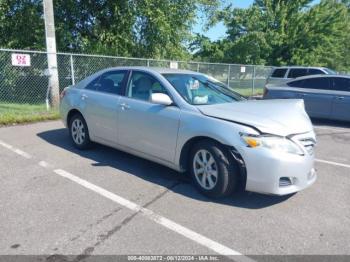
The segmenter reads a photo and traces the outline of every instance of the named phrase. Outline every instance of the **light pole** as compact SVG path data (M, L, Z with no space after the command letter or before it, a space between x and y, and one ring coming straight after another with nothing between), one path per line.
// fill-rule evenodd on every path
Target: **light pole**
M46 47L47 51L48 70L49 82L49 86L48 86L51 99L51 106L56 107L59 105L59 82L57 65L56 42L55 32L54 17L54 13L53 4L52 0L43 0L45 28Z

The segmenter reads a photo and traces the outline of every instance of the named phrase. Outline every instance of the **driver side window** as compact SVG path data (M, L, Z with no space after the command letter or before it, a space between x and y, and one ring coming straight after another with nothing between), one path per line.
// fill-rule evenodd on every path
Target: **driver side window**
M141 72L132 72L132 75L130 79L127 91L127 97L141 100L146 101L150 101L152 93L161 93L168 94L166 90L160 83L160 82L153 77L148 74Z

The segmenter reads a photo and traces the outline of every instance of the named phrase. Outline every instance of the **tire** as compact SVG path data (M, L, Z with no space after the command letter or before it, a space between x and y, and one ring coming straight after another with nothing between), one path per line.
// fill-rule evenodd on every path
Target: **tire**
M85 120L81 114L76 114L71 117L69 124L69 132L71 140L73 144L76 148L80 150L84 150L90 148L92 142L91 141L89 135L88 127Z
M189 168L192 180L198 190L203 194L211 198L219 198L227 196L233 193L237 186L239 179L239 169L237 164L231 156L226 148L220 144L210 140L204 140L199 142L192 148L190 156Z

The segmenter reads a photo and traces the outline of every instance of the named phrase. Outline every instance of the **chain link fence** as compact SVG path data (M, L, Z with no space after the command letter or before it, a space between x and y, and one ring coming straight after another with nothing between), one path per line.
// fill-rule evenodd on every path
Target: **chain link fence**
M186 69L207 74L217 79L226 84L235 91L246 96L255 96L261 94L267 77L271 71L271 67L262 66L208 63L188 61L178 61L147 59L77 54L57 53L57 69L60 92L65 87L76 83L95 72L108 67L125 66L169 67L176 65L180 69ZM48 53L38 51L18 50L0 49L0 115L6 111L25 105L29 111L31 107L38 108L47 109L49 104L49 90Z

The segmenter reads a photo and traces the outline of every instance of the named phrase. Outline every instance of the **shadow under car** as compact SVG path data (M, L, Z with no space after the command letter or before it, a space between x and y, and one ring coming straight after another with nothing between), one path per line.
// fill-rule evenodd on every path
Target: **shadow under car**
M53 145L64 149L70 152L92 160L96 163L91 165L97 167L104 166L108 166L125 172L129 174L150 182L164 187L175 193L180 194L186 197L202 201L215 203L249 209L259 209L264 208L278 204L288 199L294 195L281 196L265 195L244 191L242 184L233 195L222 199L211 199L206 197L201 194L191 185L191 181L187 175L179 173L173 170L150 161L129 154L103 145L95 144L92 149L80 151L74 147L69 137L68 129L62 128L38 133L37 136L49 143Z

